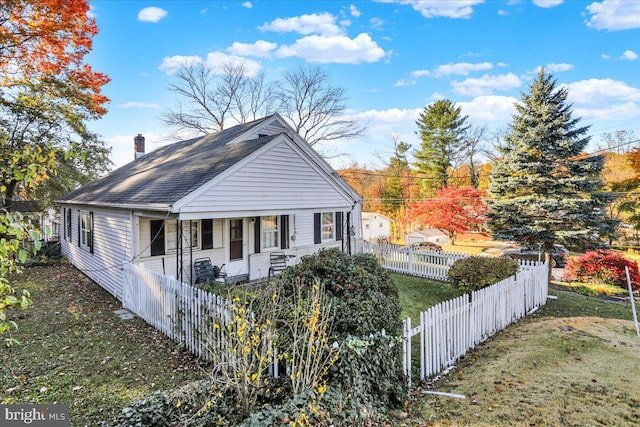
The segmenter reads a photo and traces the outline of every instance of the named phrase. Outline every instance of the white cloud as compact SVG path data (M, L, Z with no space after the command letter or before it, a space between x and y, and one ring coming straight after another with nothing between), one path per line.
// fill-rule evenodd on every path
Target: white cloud
M165 10L157 7L148 7L139 11L138 16L138 21L157 23L169 13Z
M640 102L640 88L630 86L624 82L611 79L588 79L565 85L569 89L568 99L571 103L578 104L605 104L631 102Z
M573 65L566 63L551 63L544 66L545 71L553 73L569 71L573 69ZM535 70L528 73L529 75L533 75L537 74L542 70L543 66L537 66Z
M132 101L131 101L117 105L118 108L158 108L161 106L157 103L148 103Z
M421 108L411 109L406 109L392 108L387 110L370 110L358 113L355 117L358 121L376 123L396 123L409 122L413 123L419 116L419 115L422 110Z
M461 95L468 96L479 96L492 94L494 91L499 90L505 91L514 89L520 86L522 83L519 77L512 73L502 74L503 75L491 76L486 74L479 78L470 78L460 82L457 81L451 82L455 92Z
M167 57L163 58L161 65L157 68L169 75L176 73L177 69L183 66L189 66L204 62L203 61L202 58L196 55L190 56L174 55L176 56Z
M228 55L222 52L210 52L204 61L200 56L184 56L178 55L163 58L163 62L158 68L169 75L175 74L180 67L185 66L190 66L198 64L204 64L215 73L220 73L222 69L222 65L228 64L235 65L243 65L246 75L250 77L257 75L262 66L259 62L238 56L234 55Z
M87 12L87 17L93 19L95 19L97 16L96 12L97 8L95 6L91 5L90 4L89 9Z
M430 1L418 0L378 0L380 1L390 3L397 3L405 5L411 5L413 9L421 13L423 17L428 18L440 17L457 18L461 18L465 19L470 18L473 12L473 5L484 3L484 0L434 0Z
M252 56L265 58L269 58L277 47L277 43L268 42L263 40L259 40L251 44L242 43L238 42L234 42L230 47L226 49L230 54L241 56Z
M246 8L250 8L249 9L253 7L252 3L249 1L245 1L247 2L242 3L242 6Z
M369 20L369 22L372 28L377 30L381 29L384 23L384 20L379 18L374 17Z
M533 0L533 3L537 6L543 8L551 8L559 5L563 3L565 1L563 0Z
M409 79L403 78L394 83L393 86L398 87L407 86L411 86L416 84L417 83L415 79Z
M604 0L601 2L595 2L587 6L587 11L592 15L586 22L587 26L600 30L604 29L614 31L640 28L640 2L636 1Z
M280 33L293 32L304 35L313 34L319 34L325 36L330 36L343 34L343 29L336 24L336 17L329 13L303 15L289 18L278 18L257 28L261 31L271 31Z
M351 16L356 17L356 18L361 16L361 13L355 5L351 4L350 7L349 6Z
M499 16L508 16L511 14L508 11L504 10L499 10L498 13Z
M487 96L479 96L468 102L459 102L455 104L461 108L463 113L469 116L469 120L475 123L484 124L494 124L503 125L510 122L513 114L516 112L515 105L518 101L516 98L508 96L489 95Z
M493 64L489 62L477 63L451 63L438 66L433 71L427 70L416 70L411 72L410 75L415 78L424 76L436 78L451 75L467 75L471 72L489 70L493 68Z
M232 55L228 55L222 52L212 52L207 55L205 63L207 67L214 71L221 74L223 65L231 65L238 66L242 65L247 76L252 77L256 76L260 71L262 67L259 62L238 56Z
M282 57L298 57L313 63L331 63L354 64L376 62L388 54L376 44L367 33L363 33L352 39L346 36L333 36L329 37L314 35L301 38L291 45L285 46L281 46L277 51L277 56Z
M622 55L620 59L633 61L638 59L639 57L637 53L631 50L626 50Z

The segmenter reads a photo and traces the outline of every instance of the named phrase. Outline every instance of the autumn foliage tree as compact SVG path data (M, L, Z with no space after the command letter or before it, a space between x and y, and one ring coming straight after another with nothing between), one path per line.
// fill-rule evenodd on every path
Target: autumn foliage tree
M75 160L77 166L86 171L104 171L108 165L108 150L86 126L88 120L97 119L106 113L107 98L102 93L102 87L110 80L106 75L94 71L83 59L91 50L93 38L97 32L95 21L87 17L89 6L87 0L5 0L0 6L0 132L2 146L1 166L2 170L2 206L6 206L20 191L29 192L34 183L43 182L50 178L61 165ZM94 157L86 153L98 153Z
M462 188L444 187L436 193L434 198L412 203L409 207L408 214L409 220L423 227L437 228L446 234L454 245L458 233L463 233L476 229L485 222L485 216L488 211L483 199L484 192L471 187Z
M109 164L108 155L109 151L86 126L87 121L98 118L105 114L107 99L100 90L109 80L106 75L94 71L84 60L91 48L97 29L95 22L87 16L89 6L87 0L5 0L0 3L0 262L0 332L6 332L13 324L6 318L5 309L27 304L27 296L16 298L7 278L10 273L18 271L26 256L21 240L29 236L34 237L32 228L20 214L10 212L11 201L18 196L25 198L33 196L38 187L56 176L57 170L66 171L70 168L90 173L102 170Z

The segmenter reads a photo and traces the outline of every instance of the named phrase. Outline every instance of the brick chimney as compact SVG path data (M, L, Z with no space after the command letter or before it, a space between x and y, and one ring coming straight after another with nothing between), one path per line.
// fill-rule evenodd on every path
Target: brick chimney
M137 159L141 157L145 154L145 139L140 133L135 137L134 138L134 159Z

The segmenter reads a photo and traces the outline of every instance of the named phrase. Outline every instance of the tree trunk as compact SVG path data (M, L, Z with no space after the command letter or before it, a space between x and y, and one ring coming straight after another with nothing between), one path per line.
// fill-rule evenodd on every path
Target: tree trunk
M552 264L551 255L549 252L545 252L544 255L544 260L545 262L548 266L548 277L550 283L553 278L552 273Z

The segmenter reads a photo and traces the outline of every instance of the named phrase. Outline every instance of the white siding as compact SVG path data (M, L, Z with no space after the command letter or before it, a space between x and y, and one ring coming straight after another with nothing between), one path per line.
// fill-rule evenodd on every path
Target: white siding
M249 163L237 169L230 175L212 182L195 197L180 208L182 212L281 212L293 209L312 209L349 210L353 202L330 178L317 170L292 147L291 142L284 138Z
M61 245L62 253L69 259L70 263L80 270L99 285L118 298L121 298L122 266L131 260L131 225L129 212L120 210L91 209L86 207L73 206L71 216L71 240L61 237ZM93 212L94 223L93 232L93 254L84 248L78 246L78 209L82 212ZM66 218L62 216L64 222Z

